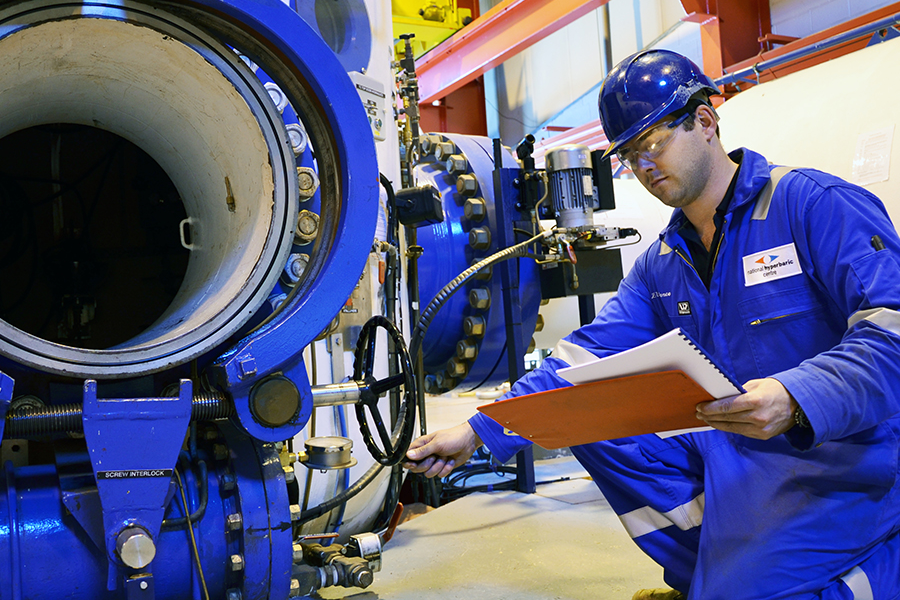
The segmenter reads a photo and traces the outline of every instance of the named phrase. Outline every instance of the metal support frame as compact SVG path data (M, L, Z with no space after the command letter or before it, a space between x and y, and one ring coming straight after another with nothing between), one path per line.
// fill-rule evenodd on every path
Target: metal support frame
M524 339L521 307L518 302L519 295L518 291L519 283L518 261L505 261L498 266L502 282L502 296L506 329L507 351L509 366L509 380L512 384L524 375L524 357L527 344ZM515 186L520 170L502 167L502 145L500 139L494 139L495 169L493 173L497 232L500 248L510 247L515 244L514 227L524 225L515 221L519 215L516 205L519 194ZM533 448L530 446L516 455L516 486L518 491L526 493L534 493L536 489L534 469Z
M606 3L610 0L505 0L439 45L417 62L421 103L426 104L443 97L582 16Z

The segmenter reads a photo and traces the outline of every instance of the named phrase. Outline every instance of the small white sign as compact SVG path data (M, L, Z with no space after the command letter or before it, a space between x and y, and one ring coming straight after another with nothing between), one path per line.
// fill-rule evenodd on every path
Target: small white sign
M892 142L894 126L865 133L859 135L853 162L851 181L856 184L862 186L887 181L889 178Z
M743 257L743 265L745 276L745 287L747 287L796 275L801 274L802 270L800 266L795 245L791 243Z

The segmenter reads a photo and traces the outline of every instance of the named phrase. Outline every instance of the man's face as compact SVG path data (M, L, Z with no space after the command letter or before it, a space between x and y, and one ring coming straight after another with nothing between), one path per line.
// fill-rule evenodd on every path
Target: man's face
M711 165L710 153L699 122L688 132L681 123L685 118L674 119L667 117L624 145L619 155L630 167L644 187L666 205L675 208L682 208L689 205L700 195L707 183L707 178Z

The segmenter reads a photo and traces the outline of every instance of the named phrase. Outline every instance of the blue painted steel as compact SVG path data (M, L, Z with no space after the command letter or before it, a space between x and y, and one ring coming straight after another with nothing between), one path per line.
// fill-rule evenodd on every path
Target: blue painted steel
M14 380L1 371L0 372L0 442L3 438L5 425L5 420L14 389Z
M206 480L208 499L204 517L193 527L210 598L225 598L227 589L238 589L244 599L287 598L292 554L289 506L283 473L273 444L258 443L236 428L225 423L217 440L201 440L195 457L205 460L210 466ZM107 600L124 598L123 586L114 592L106 590L107 556L75 518L68 513L62 489L76 487L92 480L89 458L82 441L72 440L55 447L56 463L16 468L7 462L0 487L0 600ZM201 600L204 596L186 527L164 528L157 537L157 555L151 565L157 600ZM198 509L200 483L185 454L179 463L190 511ZM166 507L167 520L184 516L179 492ZM236 530L226 527L227 514L242 514L243 526ZM225 567L236 553L244 558L245 569L237 572ZM225 445L229 451L222 459L215 459L214 445Z
M479 181L476 197L485 199L486 208L485 219L475 222L469 221L464 214L465 198L458 193L456 187L457 177L448 173L443 163L437 162L433 154L426 155L416 168L420 184L430 182L440 191L443 200L444 222L418 230L418 244L424 248L424 255L419 259L420 290L423 307L444 286L477 261L503 249L498 242L493 181L494 162L490 138L440 133L442 138L455 144L468 161L468 174L474 174ZM427 374L442 373L450 359L456 356L457 343L467 339L462 323L467 316L482 316L486 322L486 333L478 343L478 355L471 364L465 378L457 382L457 391L467 391L482 387L499 385L509 378L501 281L496 266L490 281L472 279L450 299L432 323L423 341L424 362ZM529 340L535 329L540 301L539 274L537 266L531 259L517 259L521 282L517 298L523 314L523 336ZM493 305L488 311L472 309L468 297L469 290L481 287L489 288ZM487 250L475 250L469 244L469 231L474 227L488 227L491 231L491 244ZM502 167L519 168L511 153L504 151Z
M361 0L309 0L296 4L296 11L306 23L310 25L335 53L346 71L361 71L368 68L372 44L371 25L365 3Z
M309 37L309 28L299 20L283 18L284 5L277 2L192 0L186 4L202 6L215 6L227 15L241 20L249 32L280 53L304 76L307 86L320 101L318 108L331 129L338 154L340 197L338 214L321 214L320 229L334 235L330 250L317 267L315 275L302 282L271 321L243 340L217 360L214 369L217 383L234 396L236 406L247 404L250 387L260 378L296 362L303 348L324 330L350 295L363 268L374 237L378 208L378 174L373 139L366 115L354 87L331 51L316 37ZM260 439L274 441L292 437L301 431L304 423L275 429L258 427L243 417L240 423ZM255 366L255 374L245 367L251 359ZM324 186L328 181L320 174ZM287 93L288 88L278 81Z
M116 587L117 565L122 566L116 553L116 538L126 527L139 526L155 538L163 519L173 469L187 432L192 410L192 383L188 380L182 380L178 398L128 399L97 399L97 382L90 380L84 384L83 420L85 440L88 448L102 508L106 552L110 559L109 590Z

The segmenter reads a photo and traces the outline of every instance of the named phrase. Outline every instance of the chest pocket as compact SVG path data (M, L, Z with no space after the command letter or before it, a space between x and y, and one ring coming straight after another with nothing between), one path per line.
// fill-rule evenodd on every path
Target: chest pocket
M836 344L835 333L828 325L830 321L825 307L808 287L799 287L766 294L742 301L738 306L747 340L760 374L765 377L794 367L804 360ZM792 349L786 354L787 348Z

